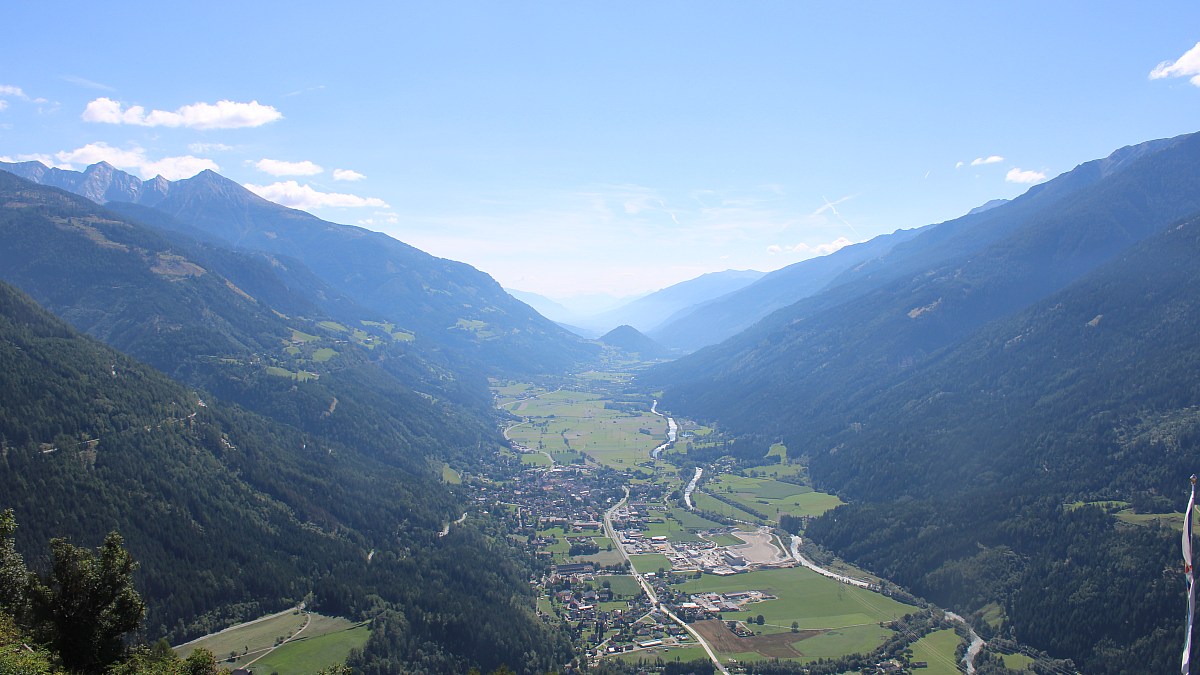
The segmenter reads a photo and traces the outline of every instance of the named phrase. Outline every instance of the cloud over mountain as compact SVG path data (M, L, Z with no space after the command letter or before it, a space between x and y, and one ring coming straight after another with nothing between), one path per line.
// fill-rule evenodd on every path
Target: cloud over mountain
M389 208L388 204L380 199L370 197L366 198L350 194L321 192L306 184L302 185L292 180L266 185L245 184L244 187L263 198L281 205L305 210L326 207L335 207L358 208L362 207Z
M188 155L150 159L144 149L136 145L128 149L117 148L102 142L96 142L68 151L61 151L54 154L55 165L69 168L77 164L88 165L104 161L120 169L136 171L142 178L151 178L157 175L161 175L169 180L188 178L207 169L219 171L219 167L213 160Z
M1029 184L1037 183L1046 179L1046 173L1034 170L1024 170L1017 168L1012 168L1006 175L1005 180L1010 183Z

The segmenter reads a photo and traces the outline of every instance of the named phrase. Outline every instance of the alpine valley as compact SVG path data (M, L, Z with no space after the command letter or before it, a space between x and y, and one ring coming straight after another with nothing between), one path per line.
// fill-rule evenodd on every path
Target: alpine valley
M45 543L59 537L93 548L115 529L139 566L133 574L147 614L130 642L180 645L235 624L295 607L370 625L370 636L343 661L355 672L870 672L916 668L930 635L951 640L949 667L978 672L1162 673L1177 665L1183 595L1177 559L1186 483L1200 452L1200 134L1128 146L1002 202L949 221L885 235L768 273L731 272L703 277L585 320L599 340L581 338L511 296L483 271L424 253L390 237L273 204L210 170L180 181L140 179L101 162L76 173L33 162L0 163L0 512L11 508L16 529L3 562L50 570ZM837 589L819 602L860 604L811 627L782 612L793 590L755 585L761 603L701 616L706 585L804 572L803 560L827 574L812 578ZM685 544L738 545L715 570L683 564ZM530 514L543 500L568 494L586 506L573 518ZM755 537L778 544L779 559L747 572ZM624 648L659 654L665 640L687 658L632 661ZM823 507L789 511L784 497L821 494ZM600 422L625 431L584 432ZM627 438L647 446L624 456ZM612 577L574 575L584 566Z

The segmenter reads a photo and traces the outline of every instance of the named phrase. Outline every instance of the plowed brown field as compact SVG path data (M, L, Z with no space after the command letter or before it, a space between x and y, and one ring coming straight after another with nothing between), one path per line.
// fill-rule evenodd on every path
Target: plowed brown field
M821 630L803 630L796 633L790 632L749 637L740 637L731 632L723 621L712 619L696 622L690 625L711 644L716 651L723 653L735 653L756 652L766 657L775 658L794 658L804 656L802 652L793 647L792 643L821 634Z

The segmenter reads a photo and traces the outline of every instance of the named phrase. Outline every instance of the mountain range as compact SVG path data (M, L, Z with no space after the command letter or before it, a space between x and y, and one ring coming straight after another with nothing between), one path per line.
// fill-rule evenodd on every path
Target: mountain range
M465 497L437 479L444 466L470 467L500 447L485 378L566 372L607 348L654 359L661 345L690 355L640 371L635 386L675 414L714 424L738 439L723 447L751 467L778 441L805 464L815 485L849 502L805 524L804 538L967 616L985 638L1011 638L1072 660L1083 672L1157 672L1170 667L1178 643L1177 533L1157 518L1181 507L1200 443L1200 181L1200 134L1133 145L954 220L893 233L767 274L728 272L664 289L607 316L660 322L647 334L624 324L594 343L577 337L512 297L481 271L434 257L382 235L271 204L211 171L183 181L141 180L100 163L80 174L29 163L0 165L0 191L0 487L18 514L22 547L62 533L88 540L118 527L143 565L141 582L158 604L149 630L179 639L310 596L316 606L349 616L382 609L404 615L413 632L404 657L442 671L523 663L529 671L554 669L570 658L565 638L535 619L523 588L536 565L471 519L442 538L436 531L467 508Z
M1200 406L1194 341L1200 284L1194 270L1200 209L1200 135L1190 135L1127 147L1036 187L1015 200L917 231L883 252L837 274L822 290L774 312L737 336L644 373L642 389L663 389L662 404L759 439L762 448L777 440L808 462L814 481L852 502L811 523L808 536L938 602L972 613L982 627L1073 659L1085 672L1131 672L1169 667L1164 655L1180 636L1174 619L1175 586L1161 577L1177 533L1129 525L1099 510L1064 506L1113 500L1148 512L1178 509L1196 456L1195 411ZM1110 588L1092 597L1075 591L1105 578Z
M400 611L413 631L397 659L442 671L493 668L506 661L540 673L569 657L568 642L535 619L524 596L530 563L520 553L470 523L456 528L452 536L434 536L468 507L440 478L443 465L473 466L500 447L479 356L517 348L499 337L496 351L471 343L431 318L401 326L378 310L370 310L292 257L228 246L202 230L183 234L178 218L146 206L94 201L0 171L0 278L18 285L79 329L168 373L182 384L65 328L7 285L0 344L14 346L0 370L4 392L0 486L19 523L22 548L62 535L86 544L110 529L119 529L142 565L138 581L152 608L146 630L179 641L301 601L346 617ZM462 284L421 290L428 295L452 294L459 305L483 306L495 282L464 285L484 275L457 264L445 266ZM569 354L596 349L519 306L514 313ZM496 369L507 372L545 358L538 354ZM424 306L430 316L454 303L440 300Z
M452 358L469 360L472 366L498 372L530 373L559 370L596 352L592 345L552 323L509 295L489 276L465 264L437 258L386 235L357 227L326 222L305 212L273 204L210 170L173 183L159 178L144 182L101 162L80 173L47 168L39 162L0 163L0 168L32 181L63 188L145 220L144 210L129 211L128 203L152 208L167 217L155 217L157 226L238 250L256 251L298 262L334 289L435 349L445 348Z

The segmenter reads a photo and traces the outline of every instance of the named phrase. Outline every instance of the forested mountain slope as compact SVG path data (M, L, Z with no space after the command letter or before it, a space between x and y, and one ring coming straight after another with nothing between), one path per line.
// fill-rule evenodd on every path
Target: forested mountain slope
M811 452L813 473L857 500L812 523L809 534L854 559L938 599L975 610L989 601L1003 601L1015 635L1024 642L1075 659L1085 672L1164 672L1174 661L1163 656L1183 641L1178 621L1181 587L1176 576L1178 529L1125 525L1095 508L1071 509L1064 504L1116 499L1144 512L1177 512L1186 502L1187 476L1195 472L1200 450L1200 325L1200 219L1191 219L1133 248L1109 265L1014 317L991 325L870 399L849 400L830 413L844 431L796 441Z
M841 284L777 312L728 341L651 370L642 381L651 389L666 388L665 399L702 417L716 417L737 430L799 435L822 428L823 411L831 402L874 392L889 379L922 363L938 350L956 343L991 320L1007 316L1060 289L1139 240L1200 209L1200 135L1174 139L1156 152L1143 153L1123 164L1121 170L1104 173L1092 162L1055 180L1043 190L974 216L974 238L962 232L962 219L933 228L908 244L931 238L924 247L902 252L900 246L879 262L878 273ZM999 236L983 236L983 220ZM953 256L969 239L977 245ZM1039 199L1047 204L1043 209L1028 206ZM894 267L887 267L887 260L899 255ZM1066 190L1071 183L1084 183L1084 187ZM1051 201L1049 192L1067 193Z
M486 414L485 381L481 377L432 363L405 333L380 321L335 322L324 316L287 315L249 292L260 293L295 311L314 304L279 280L278 265L251 255L170 237L108 212L85 199L0 173L0 278L17 285L74 326L177 377L281 421L401 465L428 468L428 456L450 459L487 450L495 434ZM234 269L246 290L212 269ZM341 305L350 314L354 305Z
M81 174L48 168L38 162L0 163L0 167L23 177L78 192L98 202L125 201L146 205L172 216L161 225L181 228L189 235L243 249L262 251L298 260L329 285L423 341L453 350L471 362L471 368L501 372L531 373L562 370L596 353L597 347L564 330L507 294L491 277L463 263L437 258L381 233L324 221L310 214L271 203L210 170L180 181L141 181L101 163Z
M703 302L680 309L664 319L660 325L647 332L653 339L669 347L689 351L718 343L735 335L776 310L818 293L842 273L871 259L883 255L894 246L915 236L915 229L878 236L869 241L849 246L827 255L799 262L767 274L753 283Z
M374 460L352 448L317 438L234 407L207 400L134 360L75 332L8 285L0 282L0 508L14 508L19 523L18 544L37 551L49 537L66 536L81 545L95 545L109 530L119 529L140 565L136 584L149 603L148 635L183 639L233 620L284 607L313 593L316 607L353 616L386 610L407 615L408 637L394 658L446 671L520 662L536 673L564 659L566 643L534 619L522 595L527 572L512 551L468 524L439 539L435 533L460 508L453 497L428 476ZM25 556L36 567L40 558Z
M1200 271L1200 137L1189 136L1118 152L1111 160L1089 163L1020 199L970 217L994 229L972 248L970 231L933 229L875 262L876 270L771 316L742 335L651 372L648 386L664 386L665 404L786 445L808 457L815 482L853 501L808 525L807 536L927 597L975 615L985 633L1002 632L1075 662L1085 672L1160 672L1172 666L1174 646L1180 644L1177 530L1122 522L1088 502L1118 500L1144 513L1181 509L1200 444ZM1002 608L1003 623L988 626L981 615Z
M608 330L621 325L629 325L644 333L657 327L676 314L743 288L761 279L765 273L753 270L727 270L719 272L713 272L666 287L596 316L587 318L586 325Z

